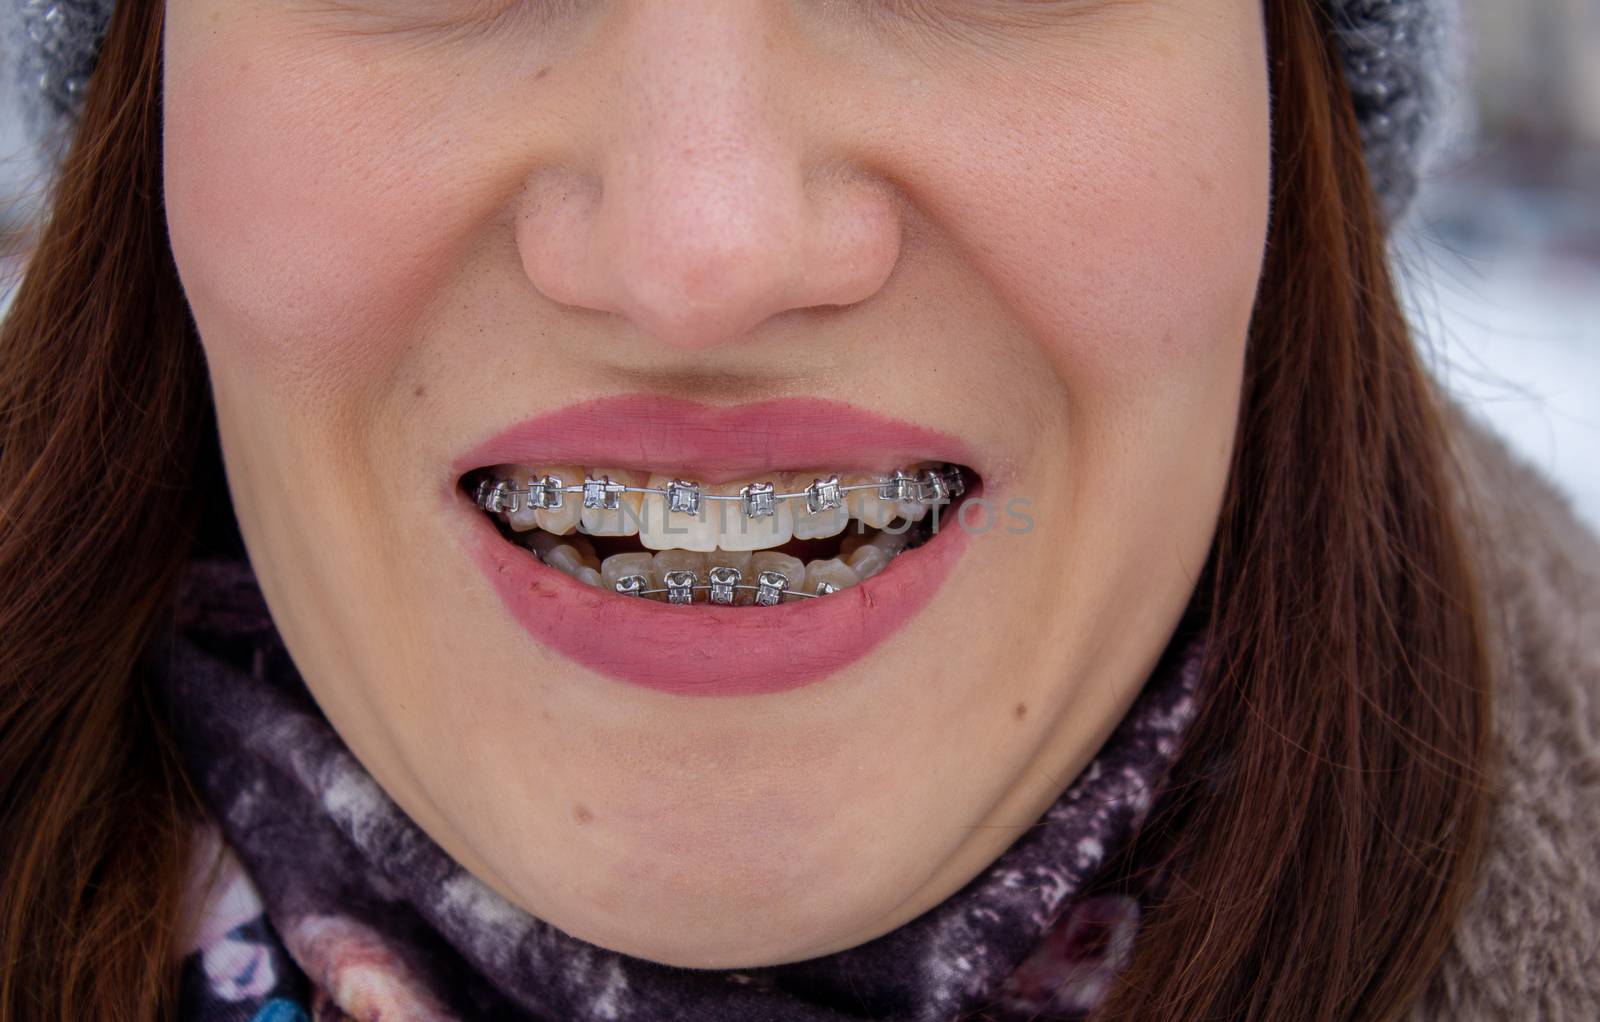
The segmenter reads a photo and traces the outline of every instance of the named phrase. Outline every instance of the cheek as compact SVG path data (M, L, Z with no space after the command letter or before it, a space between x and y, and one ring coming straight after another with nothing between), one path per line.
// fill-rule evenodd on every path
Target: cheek
M980 156L952 155L973 178L960 189L974 204L951 217L970 231L969 245L1008 305L1044 347L1071 399L1082 407L1147 403L1165 389L1197 388L1239 363L1259 275L1266 230L1270 174L1265 69L1247 50L1195 66L1130 58L1108 76L1102 66L1080 80L1059 79L1025 106L1013 106L970 136L986 140Z
M446 151L435 142L420 142L428 98L413 91L401 105L368 68L342 66L292 43L212 36L168 54L165 88L165 181L168 224L173 252L214 371L280 384L295 404L321 403L336 393L350 396L384 376L404 350L408 327L451 264L451 246L461 235L459 204L437 183L447 178Z

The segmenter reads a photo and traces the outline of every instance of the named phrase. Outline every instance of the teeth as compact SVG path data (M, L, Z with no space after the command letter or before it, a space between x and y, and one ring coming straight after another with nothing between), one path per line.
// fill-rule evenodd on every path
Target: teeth
M688 605L694 603L694 588L702 583L696 572L685 570L668 571L663 577L663 583L668 592L668 601L673 604Z
M839 558L812 561L806 565L802 589L806 592L817 592L818 583L827 583L837 589L844 589L856 585L860 580L855 571Z
M548 555L558 546L563 545L563 538L542 531L536 530L528 534L525 539L525 544L538 555L541 561L548 561Z
M840 494L840 503L838 507L822 510L814 513L807 510L802 501L800 507L792 510L793 537L797 539L814 539L831 537L845 530L849 522L849 510L844 500L849 494ZM782 482L783 492L803 492L819 479L826 480L837 477L826 476L815 473L791 473L785 475ZM844 485L844 481L840 478L839 485Z
M911 474L916 478L912 488L919 499L896 503L896 514L912 522L920 521L929 514L935 502L942 504L949 502L952 497L950 484L944 475L944 466L921 467Z
M566 544L557 544L541 557L545 563L557 568L571 575L575 575L579 569L589 567L584 561L576 549Z
M885 554L891 556L901 551L909 541L909 528L897 532L877 531L871 533L853 532L840 542L839 558L849 562L850 558L863 546L872 545L879 547Z
M880 546L866 542L856 549L847 559L847 563L855 572L860 580L864 581L876 575L884 569L893 555Z
M898 502L894 504L894 515L912 522L920 521L931 511L931 505L917 500Z
M613 468L588 468L570 465L503 465L478 487L478 505L500 516L516 532L538 529L558 535L583 534L610 536L639 535L645 549L730 550L746 551L776 547L792 539L830 538L845 530L851 518L879 530L900 517L912 523L926 518L933 501L943 503L965 490L958 474L942 463L897 469L887 475L860 473L822 475L816 472L785 472L772 477L708 486L670 476ZM661 492L624 492L627 488Z
M707 560L704 553L688 550L668 549L654 555L656 575L657 579L663 579L669 571L691 571L703 579L707 569Z
M908 545L910 538L909 528L902 528L898 531L881 531L867 538L867 544L878 547L891 557L900 552Z
M859 520L869 527L881 528L893 520L897 513L897 502L882 499L877 488L851 489L847 495L846 506L850 517ZM852 486L878 482L881 476L863 473L852 473L841 477L841 485Z
M763 572L778 572L786 577L786 588L797 589L804 583L805 565L800 559L771 550L754 553L751 563L752 577L758 578Z
M562 493L562 508L551 510L539 509L533 496L526 494L520 495L516 511L502 512L502 516L514 531L525 532L537 528L553 534L568 535L576 529L580 521L581 503L579 495ZM517 488L529 488L540 478L551 477L553 485L557 479L562 486L582 482L582 469L575 466L552 466L502 465L495 469L496 477L511 481Z
M882 571L892 557L905 545L904 537L883 533L857 542L849 554L806 562L774 550L706 553L686 550L640 551L610 555L595 569L592 546L580 536L560 537L534 531L526 538L543 562L588 585L615 593L620 579L643 575L646 589L666 589L668 573L693 572L696 586L709 585L713 568L731 568L739 571L739 586L756 587L763 576L782 575L785 590L822 595L850 588ZM762 601L749 587L734 590L733 605L745 606ZM714 603L703 588L694 592L690 603Z
M564 543L576 550L583 564L587 566L598 570L601 566L601 561L592 542L582 534L576 533L562 537Z
M772 513L753 518L746 516L741 502L719 500L707 502L716 532L715 548L728 551L753 551L778 546L789 541L793 536L795 517L791 500L772 500ZM712 485L707 491L716 495L738 496L743 488L766 482L762 480Z
M589 494L567 493L566 500L578 500L583 503L580 514L580 528L589 535L612 536L638 535L641 521L641 493L615 493L616 508L591 507ZM601 482L605 480L633 487L643 487L649 477L640 473L619 469L587 469L585 477L572 482L588 485L590 481Z
M511 512L502 512L502 516L514 531L526 532L539 526L535 509L527 498L523 497L518 502L518 510ZM535 474L530 468L520 465L501 465L494 470L496 477L509 480L519 487L527 486L530 476Z
M600 562L592 545L586 538L576 535L561 537L539 530L533 530L526 534L525 544L537 553L541 561L575 578L595 586L601 586Z
M707 552L718 548L717 513L727 506L718 502L699 501L698 513L693 515L677 511L669 511L668 497L663 494L642 494L641 509L642 522L639 532L640 544L650 550L682 550ZM646 484L647 488L665 490L676 481L674 476L650 475Z
M579 526L582 509L581 495L574 493L561 493L562 506L555 510L535 510L534 516L539 528L549 532L564 535L574 532ZM561 486L580 484L584 477L582 467L570 465L551 465L538 467L532 474L536 476L552 476L552 483L558 478Z
M648 580L647 588L659 588L660 580L653 554L646 552L631 552L612 555L603 561L600 568L602 587L614 591L618 580L631 575L644 575Z
M725 605L734 605L738 591L736 587L743 583L743 574L736 569L724 566L710 567L708 572L709 596L710 602Z
M797 596L824 597L876 576L912 541L909 526L928 517L931 502L945 503L965 490L959 473L943 465L907 467L886 474L793 472L705 486L673 476L568 465L503 465L474 490L479 507L501 519L540 560L584 584L614 592L671 590L668 602L776 605ZM837 556L805 563L776 549L791 540L828 539L850 530L839 539ZM589 536L638 536L641 549L600 559ZM624 487L661 492L623 493Z
M853 531L840 542L839 559L848 561L849 556L870 540L871 536L862 532Z
M739 585L755 585L756 575L752 565L753 552L749 551L727 551L719 550L705 557L704 565L705 569L702 580L709 583L709 573L712 568L723 567L735 569L740 573ZM754 602L754 596L750 591L735 589L733 595L733 605L745 606Z
M741 574L742 580L750 580L754 578L752 571L752 559L753 555L751 551L726 551L718 550L713 555L706 558L705 564L708 571L712 567L729 567L737 569Z

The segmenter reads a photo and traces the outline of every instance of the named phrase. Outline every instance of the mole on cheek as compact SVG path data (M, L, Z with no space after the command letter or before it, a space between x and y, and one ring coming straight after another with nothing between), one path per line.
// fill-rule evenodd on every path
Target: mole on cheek
M574 810L574 817L579 824L586 824L592 821L593 815L587 807L581 804L576 804Z
M1015 708L1014 714L1016 719L1020 720L1024 718L1027 712L1026 704L1019 702Z

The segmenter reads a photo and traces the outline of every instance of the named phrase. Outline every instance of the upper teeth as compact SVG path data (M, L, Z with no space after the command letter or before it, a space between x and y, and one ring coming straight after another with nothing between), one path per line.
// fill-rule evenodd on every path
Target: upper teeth
M578 529L591 535L638 536L642 547L655 550L738 551L780 546L792 538L813 539L838 535L852 517L879 529L898 517L919 521L931 508L963 493L965 486L960 467L940 464L898 469L886 474L783 474L780 478L706 486L694 481L615 469L587 470L574 466L502 466L478 485L474 498L481 509L504 516L513 529L523 531L536 527L561 536Z

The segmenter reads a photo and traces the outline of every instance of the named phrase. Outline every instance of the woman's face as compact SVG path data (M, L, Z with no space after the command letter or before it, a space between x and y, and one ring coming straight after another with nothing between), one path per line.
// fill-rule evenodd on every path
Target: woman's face
M1097 750L1153 668L1192 593L1214 532L1234 435L1243 353L1264 242L1269 188L1265 50L1258 2L1225 0L168 0L165 97L166 201L173 251L207 353L236 513L275 620L320 706L374 777L446 851L513 902L575 936L629 954L690 967L760 966L821 955L870 940L947 898L1032 825ZM712 532L650 521L652 495L636 495L645 533L597 538L626 516L578 506L492 516L473 504L484 471L663 484L676 476L726 496L761 480L796 493L817 477L865 478L936 461L964 465L972 490L927 543L887 560L894 530L855 532L920 509L853 490L842 535L791 497L774 517L748 520L733 500ZM856 584L775 605L674 605L612 591L616 576L673 564L638 550L715 545L683 565L792 566L727 548L777 546L809 563L842 557ZM597 558L635 552L599 578L582 569L592 543ZM789 590L838 570L790 569Z

